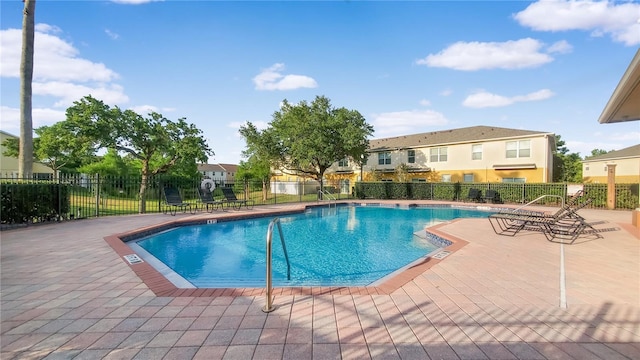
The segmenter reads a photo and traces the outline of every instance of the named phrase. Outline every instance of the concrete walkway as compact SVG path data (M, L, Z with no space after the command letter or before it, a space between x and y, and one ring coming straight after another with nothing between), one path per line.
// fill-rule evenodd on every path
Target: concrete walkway
M464 240L468 243L389 294L276 295L276 311L263 314L264 296L157 297L104 239L108 236L176 219L164 214L110 217L30 227L0 233L1 306L0 359L356 359L640 359L640 242L637 229L630 227L631 212L584 210L579 213L592 221L606 220L621 230L602 233L603 239L584 237L569 245L549 242L539 233L523 232L514 237L496 236L487 219L465 219L442 225L436 230L449 237ZM251 213L274 211L274 207L250 209ZM205 214L176 216L198 218L220 216ZM292 208L298 204L275 209Z

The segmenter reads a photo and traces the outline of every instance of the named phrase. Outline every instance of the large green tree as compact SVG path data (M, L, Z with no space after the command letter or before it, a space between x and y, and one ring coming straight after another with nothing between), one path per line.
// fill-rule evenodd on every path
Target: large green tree
M261 182L262 188L262 200L267 201L269 184L272 174L271 165L265 157L261 158L256 155L250 155L246 161L240 161L235 178L242 181L249 180L256 180Z
M553 179L554 182L561 182L582 183L582 160L579 153L569 153L570 150L565 146L565 141L561 139L561 135L556 135L556 149L553 154L553 166L554 164Z
M139 191L139 212L143 214L146 210L145 194L149 177L156 174L165 173L175 166L185 166L192 163L205 162L213 152L209 147L200 130L195 125L187 123L184 117L172 122L158 113L152 112L146 118L130 110L122 110L117 107L110 107L103 102L90 96L86 96L67 109L66 113L68 126L79 138L92 140L97 149L108 148L127 154L141 163L141 183Z
M20 132L18 162L18 172L20 177L28 177L32 174L33 158L33 136L32 113L32 85L34 61L35 11L36 0L23 0L24 4L22 28L22 45L20 71Z
M355 161L361 159L366 152L368 145L368 137L373 134L373 128L358 111L332 107L329 99L323 96L317 96L311 104L304 101L297 104L290 104L287 100L283 101L280 110L274 113L267 129L258 131L254 125L248 123L240 129L240 134L244 137L248 147L261 157L266 157L271 165L288 174L308 177L319 181L322 189L324 172L335 162L345 158L349 158Z

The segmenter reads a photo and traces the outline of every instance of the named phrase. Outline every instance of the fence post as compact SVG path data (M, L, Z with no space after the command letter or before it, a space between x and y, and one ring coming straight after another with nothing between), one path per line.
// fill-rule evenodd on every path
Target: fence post
M100 199L100 176L98 173L96 176L96 180L95 195L96 193L95 200L95 217L98 217L99 215Z

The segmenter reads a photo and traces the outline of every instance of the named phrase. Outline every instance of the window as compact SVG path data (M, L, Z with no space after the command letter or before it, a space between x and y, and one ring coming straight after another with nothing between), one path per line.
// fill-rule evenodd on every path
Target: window
M446 162L447 160L447 148L445 147L441 147L439 148L434 148L430 149L430 161L433 162Z
M463 182L474 182L474 175L472 174L464 174L463 177Z
M502 182L507 183L525 183L526 181L526 179L524 178L504 178L503 177Z
M426 179L418 178L413 178L412 181L413 182L425 183L426 181Z
M348 159L344 158L346 159L343 159L338 162L338 166L341 167L345 167L349 166Z
M483 151L482 146L482 144L475 144L477 145L472 145L472 160L482 160Z
M391 164L391 153L389 152L380 152L382 153L378 153L378 164L380 165Z
M408 155L407 162L410 163L415 163L415 150L408 150Z
M451 182L451 175L449 174L443 174L441 178L441 181L444 182Z
M506 158L515 158L530 157L530 140L522 140L518 141L514 141L506 142Z

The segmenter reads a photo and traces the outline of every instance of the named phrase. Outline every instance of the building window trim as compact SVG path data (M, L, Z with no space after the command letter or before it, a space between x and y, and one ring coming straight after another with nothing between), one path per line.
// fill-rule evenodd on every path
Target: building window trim
M379 152L378 155L378 165L387 165L391 164L391 152L387 151L388 152Z

